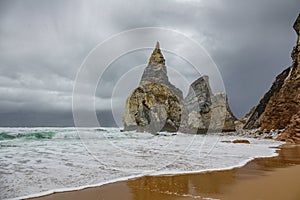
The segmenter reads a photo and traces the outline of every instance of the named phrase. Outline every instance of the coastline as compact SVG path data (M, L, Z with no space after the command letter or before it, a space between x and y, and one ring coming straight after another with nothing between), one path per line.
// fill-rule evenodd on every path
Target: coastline
M77 199L132 199L136 200L141 199L165 199L163 200L173 199L240 199L241 197L251 199L255 198L268 199L283 199L280 195L284 195L285 199L295 199L300 197L300 193L297 193L297 187L300 183L300 146L284 144L277 151L278 155L273 157L261 158L255 158L243 166L227 170L209 171L196 173L168 175L144 176L127 180L123 180L94 187L71 191L65 191L28 199L34 200ZM288 181L290 185L285 184L284 181ZM282 186L281 190L275 188Z

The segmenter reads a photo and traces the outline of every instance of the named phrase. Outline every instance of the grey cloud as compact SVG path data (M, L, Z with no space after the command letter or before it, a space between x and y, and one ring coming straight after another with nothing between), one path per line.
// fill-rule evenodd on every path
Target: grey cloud
M64 124L45 116L51 113L59 120L66 116L65 125L70 125L72 96L72 87L79 67L90 50L100 42L112 35L128 29L149 26L165 27L180 31L196 40L209 52L222 74L231 106L235 114L239 117L243 116L251 107L257 103L263 94L270 86L275 76L291 64L290 53L296 39L296 35L292 29L292 25L299 11L299 1L266 0L242 1L237 0L215 1L185 1L181 0L173 1L131 1L131 3L119 0L111 1L78 1L62 0L46 1L29 0L25 1L13 0L1 0L0 5L0 110L7 115L13 123L14 115L20 125L26 123L31 125L38 124L47 125L47 119L49 124ZM125 56L115 61L103 76L96 93L97 108L107 114L108 118L98 115L109 125L112 118L109 114L110 99L113 90L117 91L116 86L121 76L134 66L146 63L151 50ZM167 62L170 74L174 70L180 69L184 77L190 82L197 78L197 74L183 61L166 53ZM135 80L127 80L127 87L123 87L123 92L115 93L117 108L122 107L122 99L126 99L126 92L139 82ZM178 84L182 88L187 88L186 84L180 85L180 77L172 76L171 81ZM33 120L32 123L17 115L19 111ZM134 72L136 76L142 72L142 68ZM39 113L40 118L28 113ZM5 115L1 115L0 122L4 119ZM180 49L180 41L175 42ZM7 119L3 124L10 124ZM182 66L187 67L183 71Z

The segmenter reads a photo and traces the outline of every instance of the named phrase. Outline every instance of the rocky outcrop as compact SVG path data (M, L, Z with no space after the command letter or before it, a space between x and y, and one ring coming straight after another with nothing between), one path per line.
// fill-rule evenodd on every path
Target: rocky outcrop
M237 119L232 112L229 106L227 97L225 93L221 92L217 93L215 93L212 99L212 104L211 108L212 112L212 118L216 123L209 127L213 128L215 126L218 130L220 126L222 131L223 132L228 132L235 131L235 122Z
M145 69L138 88L134 90L127 100L125 113L123 118L124 130L136 130L140 132L148 131L146 132L156 133L160 131L176 132L179 128L181 120L182 98L182 92L168 81L167 70L165 64L165 60L163 56L158 43L157 43L156 47L151 56L148 65Z
M188 94L184 100L184 107L183 118L181 127L181 131L190 133L199 134L203 134L208 132L229 131L234 131L235 127L234 122L236 119L233 115L227 103L227 99L225 93L219 93L213 94L210 87L209 82L209 76L203 76L198 79L191 84Z
M207 76L202 76L191 84L187 95L185 99L184 99L186 107L187 110L202 113L202 114L207 113L210 111L210 106L212 105L211 98L213 96L209 83L209 77Z
M145 85L149 83L158 84L163 85L167 87L181 99L183 99L183 95L181 90L177 88L172 84L170 82L167 75L167 69L165 65L165 60L161 51L160 48L159 42L157 42L156 46L149 60L148 66L145 69L142 76L140 83L140 85Z
M281 135L276 139L280 141L285 141L289 143L291 143L300 144L300 111L292 117L290 123L285 129Z
M260 127L262 131L269 131L273 129L283 129L287 127L291 122L292 117L298 112L300 111L300 50L300 43L299 39L300 33L300 14L294 25L294 28L298 36L297 43L292 52L292 57L293 61L292 66L281 73L277 78L270 90L268 91L259 104L255 109L246 123L245 128L249 128L248 129Z
M210 113L211 109L210 108L212 104L211 99L213 95L209 84L209 80L208 76L203 76L198 79L192 83L190 87L187 95L184 100L184 110L182 118L182 122L180 131L189 133L198 134L202 134L207 132L210 122Z
M241 139L235 139L237 140L233 140L232 143L238 144L236 143L246 144L250 144L250 141L249 140Z
M247 129L252 129L259 128L261 125L262 118L263 118L266 107L272 98L276 98L275 97L278 93L282 87L284 83L286 78L288 75L290 71L290 67L285 70L279 75L277 76L275 81L272 85L270 89L263 97L260 101L258 105L252 109L251 110L245 117L249 119L247 121L245 124L244 128Z
M161 131L175 132L179 129L181 118L181 101L168 87L161 85L153 83L147 83L149 84L142 85L135 89L131 95L128 99L126 103L126 111L124 117L124 130L136 130L140 132L145 132L143 131L154 133Z
M227 101L226 95L222 93L213 94L210 87L208 75L201 77L191 84L188 94L184 100L181 91L169 82L165 60L163 56L158 42L153 52L145 69L139 85L127 99L125 112L123 117L124 131L135 130L142 132L147 132L156 133L162 131L174 132L181 131L181 132L198 134L210 131L216 132L221 131L235 131L234 121L236 120L229 108Z

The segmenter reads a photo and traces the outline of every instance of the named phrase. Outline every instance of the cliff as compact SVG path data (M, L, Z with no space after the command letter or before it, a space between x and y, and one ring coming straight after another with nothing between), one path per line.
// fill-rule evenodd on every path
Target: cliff
M292 68L289 67L280 74L277 76L275 81L272 85L270 89L263 97L260 101L258 105L248 113L245 117L249 119L247 121L245 124L244 128L247 129L253 129L258 128L261 126L261 122L265 112L267 106L271 99L274 99L277 94L278 94L284 83L286 78L290 72L290 69Z
M298 36L296 45L293 49L291 56L293 61L292 66L282 72L276 79L271 88L265 95L257 106L251 114L249 118L244 127L244 128L249 129L256 128L260 127L261 131L266 131L282 129L286 129L280 138L281 140L288 139L294 140L293 135L298 131L291 131L294 129L296 130L298 126L297 123L297 119L299 118L300 106L300 38L300 14L293 26ZM295 140L296 142L299 140Z
M285 129L281 135L276 139L280 141L285 141L289 143L291 143L300 144L300 111L292 117L289 124Z

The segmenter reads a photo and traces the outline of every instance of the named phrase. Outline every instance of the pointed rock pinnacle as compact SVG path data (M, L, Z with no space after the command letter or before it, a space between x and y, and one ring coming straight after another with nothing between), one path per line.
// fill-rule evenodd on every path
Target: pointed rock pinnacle
M149 60L149 65L155 64L153 65L161 64L165 65L165 60L161 51L160 48L159 42L157 40L156 46Z
M156 47L154 48L159 49L160 49L160 45L158 41L157 40Z
M300 15L299 13L298 17L295 22L293 26L294 29L297 33L299 37L300 34Z

